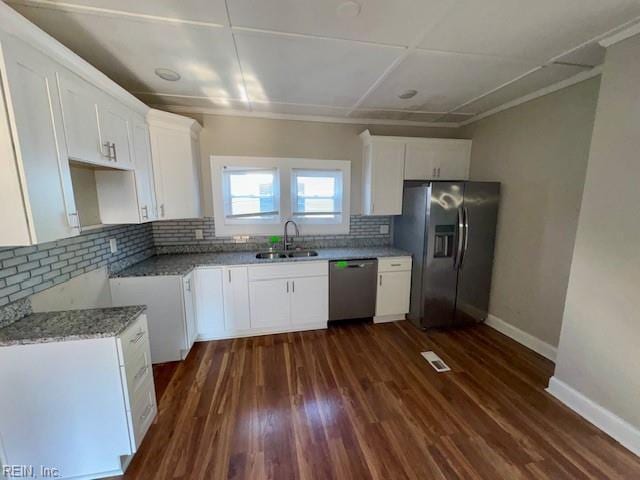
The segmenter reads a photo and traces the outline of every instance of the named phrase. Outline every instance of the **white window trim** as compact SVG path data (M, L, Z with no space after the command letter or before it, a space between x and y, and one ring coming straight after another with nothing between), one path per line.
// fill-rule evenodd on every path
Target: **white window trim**
M295 158L266 157L226 156L214 156L210 157L215 233L216 237L225 237L239 235L282 235L284 224L288 219L292 219L298 223L301 235L325 235L348 234L350 227L350 212L351 162L340 160L326 160ZM280 208L280 221L276 223L262 223L232 224L225 221L223 183L222 173L225 166L235 168L245 168L276 169L278 176ZM292 178L291 169L328 170L341 170L343 180L342 203L342 217L340 223L310 223L306 220L298 222L292 215L292 206L293 200L291 182Z

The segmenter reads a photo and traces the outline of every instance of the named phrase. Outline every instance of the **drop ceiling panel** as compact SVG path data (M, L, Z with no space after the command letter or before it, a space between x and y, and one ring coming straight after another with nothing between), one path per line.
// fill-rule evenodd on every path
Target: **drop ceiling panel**
M165 17L175 19L222 24L227 24L225 0L49 0L51 4L56 4L64 7L69 5L90 7L121 11L129 13Z
M551 65L540 69L505 87L474 102L462 107L459 111L469 113L481 113L492 109L511 101L571 77L588 70L589 69L569 66Z
M235 55L232 35L227 29L133 19L129 17L75 13L43 8L16 6L18 11L122 86L132 92L159 92L171 94L213 97L243 98L241 76ZM168 82L157 77L153 71L158 67L168 68L178 72L183 77L177 82Z
M455 2L444 0L358 0L357 2L340 0L232 0L228 2L232 26L237 26L309 34L339 38L399 45L407 45L424 29L436 23ZM358 16L352 17L339 13L340 5L350 6L356 10L360 7Z
M191 107L207 109L229 109L250 111L248 102L240 100L223 98L195 97L178 96L148 93L138 93L134 95L148 105L168 107L166 106L172 106Z
M236 34L236 41L244 75L248 95L251 100L349 107L353 105L402 52L404 49L341 41L291 36L275 36L243 32Z
M534 68L535 64L501 58L470 55L449 54L437 52L416 51L408 56L365 100L361 107L403 109L437 112L446 112ZM419 91L415 97L405 100L398 98L399 94L409 88Z
M615 27L640 15L640 0L481 0L460 0L437 27L429 31L419 46L429 49L535 59L545 61Z

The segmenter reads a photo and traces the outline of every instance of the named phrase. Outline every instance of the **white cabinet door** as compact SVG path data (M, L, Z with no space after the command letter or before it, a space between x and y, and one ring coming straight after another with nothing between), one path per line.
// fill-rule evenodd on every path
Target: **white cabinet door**
M363 208L365 215L398 215L402 213L402 203L404 172L404 156L405 146L402 142L372 141L371 145L365 149L365 154L363 176L368 185L365 190L365 204Z
M225 267L223 276L224 306L224 327L227 334L232 335L236 332L241 331L245 331L251 328L251 323L249 301L249 292L248 271L247 267Z
M438 180L465 180L469 178L469 174L471 147L471 140L450 140L445 143L441 149L438 174Z
M378 274L378 283L376 305L376 316L393 315L399 315L406 314L409 310L410 287L411 275L411 271L400 271L398 272L383 272Z
M4 65L4 92L7 105L7 113L13 134L13 153L6 152L10 156L3 156L0 185L2 192L0 198L10 200L11 204L0 207L0 213L5 207L14 210L3 217L3 232L0 236L3 244L14 245L46 242L76 235L80 232L65 144L62 134L62 116L56 84L55 71L56 65L36 50L13 38L7 38L2 41ZM18 189L22 189L23 199L17 203ZM5 139L9 136L8 130L4 124Z
M158 198L159 216L160 220L195 218L200 216L199 180L191 136L186 132L151 125L151 139L153 163L156 185L156 191Z
M223 269L220 267L203 267L196 269L196 283L197 329L199 338L204 339L210 339L225 337L224 301L223 292Z
M276 279L272 280L260 280L250 282L249 287L251 319L251 328L257 329L261 328L282 327L290 324L290 312L289 295L290 281L285 279Z
M438 151L434 148L432 144L426 144L422 143L406 143L405 171L404 178L407 180L420 180L437 178L437 169L439 165L438 158Z
M198 334L197 330L194 287L194 277L193 272L183 278L183 297L184 301L185 323L186 348L182 353L184 359L193 345Z
M138 204L141 222L145 222L152 221L157 219L157 213L154 182L149 133L148 125L142 121L134 122L133 129L133 146L136 184L137 188Z
M293 325L306 324L324 322L328 320L328 276L319 276L317 277L306 277L294 278L290 280L291 316L291 321Z
M132 160L130 134L130 122L128 116L128 111L114 100L106 97L98 106L99 129L100 133L101 145L106 146L111 161L113 166L119 168L131 168L133 164Z
M64 121L64 128L69 158L80 161L106 165L110 163L107 150L101 143L97 117L97 100L99 96L99 91L76 75L61 68L57 76Z

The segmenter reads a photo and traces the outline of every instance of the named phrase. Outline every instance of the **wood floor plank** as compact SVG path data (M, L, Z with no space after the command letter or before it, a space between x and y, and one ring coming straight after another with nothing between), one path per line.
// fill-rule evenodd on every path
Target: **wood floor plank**
M523 479L640 479L640 459L544 392L554 364L485 325L449 331L422 332L406 321L380 325L364 324L339 325L326 330L198 343L184 362L153 366L160 412L123 478L132 480L289 479ZM420 356L420 351L435 350L453 371L439 374Z

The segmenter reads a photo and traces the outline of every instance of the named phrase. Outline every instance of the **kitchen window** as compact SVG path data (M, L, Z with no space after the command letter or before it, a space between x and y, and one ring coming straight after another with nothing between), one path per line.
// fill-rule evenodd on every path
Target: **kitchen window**
M215 228L216 236L253 235L282 235L284 223L290 219L298 223L302 235L349 234L350 208L350 161L291 158L249 157L231 157L211 156L211 172Z
M342 218L343 196L343 189L342 170L319 170L293 169L291 178L292 192L292 215L294 220L310 224L323 224L340 223Z
M278 173L276 169L265 170L261 169L235 169L231 167L226 167L223 173L224 208L225 222L240 224L279 222L279 202Z

